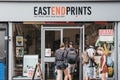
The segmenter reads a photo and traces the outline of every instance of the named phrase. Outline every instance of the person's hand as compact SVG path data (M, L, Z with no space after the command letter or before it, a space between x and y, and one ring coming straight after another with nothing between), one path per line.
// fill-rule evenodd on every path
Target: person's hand
M103 68L100 68L100 72L104 71L103 70Z

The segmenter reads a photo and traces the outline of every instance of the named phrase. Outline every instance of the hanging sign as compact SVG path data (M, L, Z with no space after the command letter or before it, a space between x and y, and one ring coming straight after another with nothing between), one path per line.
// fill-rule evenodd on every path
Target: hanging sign
M46 56L50 57L51 55L51 48L46 48L45 51L45 56Z
M99 31L99 35L100 41L102 41L113 42L113 29L100 29Z
M102 36L113 36L113 29L100 29L99 31L99 35Z

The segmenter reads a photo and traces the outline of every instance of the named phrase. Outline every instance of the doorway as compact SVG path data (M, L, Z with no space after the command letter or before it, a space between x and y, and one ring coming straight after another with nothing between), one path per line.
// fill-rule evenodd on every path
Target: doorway
M8 59L7 61L8 57L8 38L7 37L8 33L7 29L8 31L7 26L7 24L5 23L2 24L1 22L0 27L0 42L1 40L0 45L0 80L7 80L8 78L8 61L7 63Z
M80 52L81 53L83 51L84 47L84 26L42 26L41 29L41 54L42 52L41 56L42 68L43 75L45 79L43 80L55 80L56 76L55 71L54 73L55 68L54 70L55 53L55 49L56 51L59 47L60 43L61 43L65 42L63 43L68 44L71 40L74 44L74 46L78 51L79 56L81 56ZM78 68L79 74L77 75L75 75L77 80L81 80L82 78L82 64L79 59L78 65L79 63Z

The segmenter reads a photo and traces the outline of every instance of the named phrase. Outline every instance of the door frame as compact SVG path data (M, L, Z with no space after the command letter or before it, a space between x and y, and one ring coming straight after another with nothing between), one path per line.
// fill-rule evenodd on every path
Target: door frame
M52 30L56 31L60 31L60 36L61 40L60 40L62 44L63 40L63 29L80 29L80 34L79 39L80 37L79 42L79 48L80 63L79 62L80 66L79 75L79 80L82 80L83 76L82 77L83 74L82 69L82 65L81 58L82 60L81 56L82 54L80 54L81 53L82 53L83 50L84 52L84 25L82 26L68 26L70 27L66 26L68 27L64 26L55 26L57 27L49 26L45 26L41 25L41 59L42 71L44 79L45 80L45 62L54 62L55 61L55 57L45 57L44 52L45 54L45 31L49 31L47 30L51 31L50 30L54 31Z

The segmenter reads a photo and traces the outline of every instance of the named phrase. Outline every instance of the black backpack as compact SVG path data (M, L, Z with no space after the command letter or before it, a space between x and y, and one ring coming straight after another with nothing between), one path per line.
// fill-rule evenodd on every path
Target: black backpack
M71 64L75 64L77 59L76 60L77 56L76 52L74 48L69 48L67 58L68 63Z

